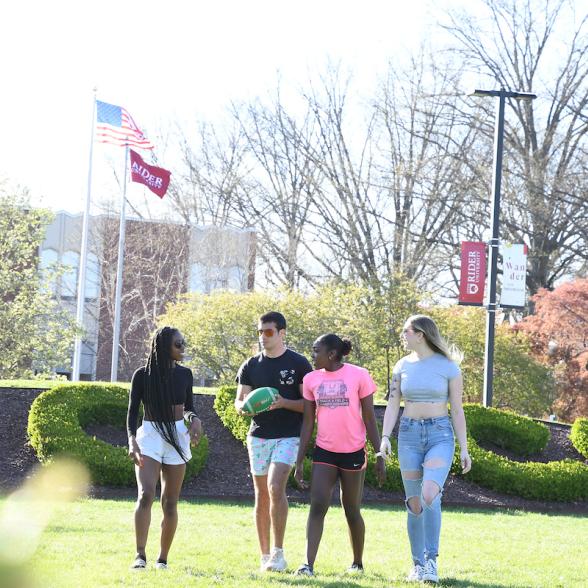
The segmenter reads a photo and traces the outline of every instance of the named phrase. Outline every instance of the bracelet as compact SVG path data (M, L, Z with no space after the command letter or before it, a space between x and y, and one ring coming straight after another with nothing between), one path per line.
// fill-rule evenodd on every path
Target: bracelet
M375 453L375 456L378 457L383 457L383 453L380 451L379 451Z
M390 438L390 435L383 434L382 437Z

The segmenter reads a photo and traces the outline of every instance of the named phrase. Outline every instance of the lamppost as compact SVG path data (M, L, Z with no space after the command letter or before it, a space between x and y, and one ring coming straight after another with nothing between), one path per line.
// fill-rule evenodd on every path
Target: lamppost
M498 97L495 123L494 144L494 161L492 195L492 208L491 219L492 237L490 241L490 256L488 280L489 284L489 292L487 313L485 347L483 405L487 407L492 406L495 321L497 307L496 295L497 268L499 244L499 224L503 147L504 121L505 102L507 98L530 101L536 98L536 94L512 91L502 88L498 90L483 90L475 89L469 96L488 97Z

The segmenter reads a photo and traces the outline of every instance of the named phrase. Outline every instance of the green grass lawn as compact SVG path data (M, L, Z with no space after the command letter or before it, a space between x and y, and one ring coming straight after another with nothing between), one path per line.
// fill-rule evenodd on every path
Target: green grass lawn
M57 384L63 382L60 380L30 380L16 379L4 380L0 379L0 388L15 388L38 389L46 389L51 388Z
M322 543L315 566L316 578L299 579L289 573L262 574L258 572L258 553L251 506L208 502L180 503L180 523L169 561L170 570L156 572L152 567L157 550L160 514L156 503L148 546L149 569L137 572L127 569L134 556L133 502L86 499L61 507L42 537L32 568L36 584L45 588L128 586L226 586L243 587L274 586L363 587L410 586L403 581L409 566L409 550L405 527L405 512L399 507L366 507L363 511L367 527L364 563L367 573L361 578L345 577L344 570L352 562L343 512L339 507L332 507L327 516ZM443 586L483 588L496 587L559 587L588 586L588 559L586 555L587 517L525 513L514 511L480 511L448 510L444 514L439 567ZM291 508L286 539L286 556L292 571L304 560L304 535L308 506L295 504Z

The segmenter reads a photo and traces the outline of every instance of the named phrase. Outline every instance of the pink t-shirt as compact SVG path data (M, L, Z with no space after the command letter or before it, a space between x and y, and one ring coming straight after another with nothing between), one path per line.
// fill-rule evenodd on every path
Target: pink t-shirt
M339 453L350 453L360 450L365 446L366 436L366 429L362 417L360 400L376 392L376 386L367 370L357 366L345 363L339 370L332 372L321 369L310 372L303 378L303 398L316 402L317 434L316 444L323 449Z

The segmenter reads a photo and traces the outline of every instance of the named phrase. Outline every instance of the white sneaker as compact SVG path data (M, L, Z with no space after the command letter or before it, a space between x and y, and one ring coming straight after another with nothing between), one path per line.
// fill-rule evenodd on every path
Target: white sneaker
M430 559L426 561L424 568L423 580L429 582L438 583L439 579L438 578L438 573L436 560Z
M417 563L413 567L409 573L407 577L407 582L419 582L423 581L424 571L424 567Z
M294 573L294 575L301 576L314 576L314 574L313 567L308 564L302 564Z
M347 574L352 575L360 575L364 574L364 569L362 564L353 563L346 571Z
M168 568L168 567L167 563L158 561L158 562L155 563L155 569L158 570L167 570Z
M137 556L131 566L131 569L136 570L142 570L146 569L146 561L143 557Z
M282 548L273 547L270 558L267 563L265 567L266 571L276 571L280 572L283 571L287 568L287 563L284 557L284 553Z
M260 558L260 571L265 571L266 567L267 564L270 558L270 554L262 554Z

